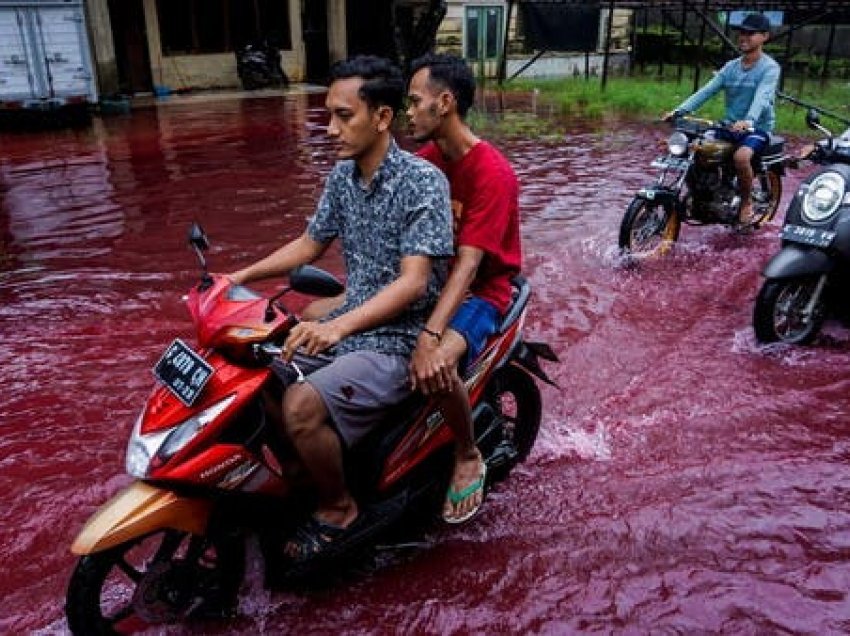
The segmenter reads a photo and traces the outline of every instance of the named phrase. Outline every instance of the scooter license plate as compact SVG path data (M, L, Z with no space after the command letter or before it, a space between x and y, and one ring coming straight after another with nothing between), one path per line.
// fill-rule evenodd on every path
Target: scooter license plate
M814 228L799 226L791 224L787 224L782 228L781 235L781 239L804 244L823 248L828 247L836 236L836 232Z
M175 339L169 346L155 366L153 372L156 379L175 395L185 406L192 406L215 371L207 362L180 339Z

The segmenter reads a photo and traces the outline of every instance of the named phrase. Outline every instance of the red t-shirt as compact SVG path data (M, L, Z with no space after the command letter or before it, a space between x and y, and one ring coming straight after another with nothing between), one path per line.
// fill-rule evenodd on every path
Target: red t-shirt
M521 250L518 205L518 181L512 168L503 155L486 141L480 141L458 161L447 162L436 143L430 141L417 154L433 163L445 173L449 182L454 221L456 246L470 246L484 250L484 255L470 289L471 293L490 302L503 314L510 303L512 291L510 279L521 270Z

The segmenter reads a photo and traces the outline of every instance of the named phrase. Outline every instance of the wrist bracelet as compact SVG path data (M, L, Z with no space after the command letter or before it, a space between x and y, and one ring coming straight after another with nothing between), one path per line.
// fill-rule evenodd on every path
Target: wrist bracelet
M438 343L441 343L442 337L442 333L430 329L424 326L421 331L435 338Z

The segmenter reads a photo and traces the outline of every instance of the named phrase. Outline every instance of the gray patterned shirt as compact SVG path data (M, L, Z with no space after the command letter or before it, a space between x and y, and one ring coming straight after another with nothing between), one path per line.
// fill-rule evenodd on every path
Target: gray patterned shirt
M315 215L308 224L307 233L314 240L323 244L340 237L347 274L345 304L329 315L329 319L358 307L399 277L401 260L404 256L426 255L434 258L426 294L388 323L347 337L336 346L337 355L359 350L407 356L411 354L417 337L435 304L447 273L447 260L453 253L452 225L448 184L443 174L430 163L398 148L394 140L368 187L363 184L354 160L338 161L328 178Z

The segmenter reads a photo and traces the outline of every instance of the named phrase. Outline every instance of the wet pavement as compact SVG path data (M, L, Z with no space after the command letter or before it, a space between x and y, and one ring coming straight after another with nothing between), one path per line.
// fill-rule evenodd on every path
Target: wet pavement
M850 630L850 487L845 483L850 452L850 334L833 324L812 348L755 345L750 319L761 267L776 248L778 222L753 236L738 236L721 227L686 228L672 257L624 268L615 249L619 220L634 191L651 179L655 139L666 132L640 123L561 121L531 99L511 103L507 132L490 136L513 163L521 179L525 270L535 289L527 334L550 343L563 360L552 372L561 390L544 388L544 427L530 459L491 493L482 516L464 528L431 528L421 536L424 547L373 572L317 594L264 591L253 560L237 619L192 628L151 629L151 633L526 633L845 633ZM65 588L75 560L67 549L86 517L130 479L122 473L127 434L153 381L149 370L172 337L192 335L180 298L195 278L195 262L183 241L190 221L199 219L212 239L211 267L224 272L253 260L301 231L333 159L324 131L321 95L292 95L247 99L180 100L101 120L87 130L0 134L0 376L6 393L0 405L0 542L0 632L63 634ZM332 253L322 265L339 272L339 257ZM786 202L801 174L786 180ZM534 141L521 131L531 128L542 135Z

